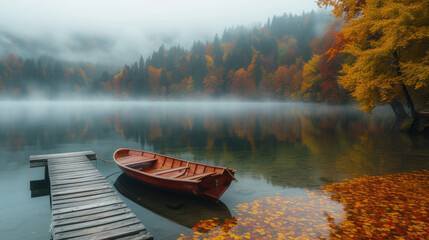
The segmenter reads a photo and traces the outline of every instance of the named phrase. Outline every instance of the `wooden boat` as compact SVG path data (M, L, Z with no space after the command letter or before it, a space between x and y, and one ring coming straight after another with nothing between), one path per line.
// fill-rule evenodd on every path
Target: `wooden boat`
M187 161L154 153L144 151L129 149L117 149L113 156L114 160L124 173L135 179L148 184L166 189L218 200L230 185L232 180L236 180L234 176L235 170L225 167L219 167Z

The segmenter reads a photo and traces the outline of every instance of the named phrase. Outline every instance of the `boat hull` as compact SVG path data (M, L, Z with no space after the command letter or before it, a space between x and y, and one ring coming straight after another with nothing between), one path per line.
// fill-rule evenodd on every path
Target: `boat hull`
M149 152L129 149L118 149L114 155L114 160L122 171L129 176L143 183L169 190L217 200L220 198L230 185L234 178L235 170L231 169L195 163L183 160ZM130 157L135 156L147 157L153 159L150 166L136 168L126 164L120 159L129 159ZM171 177L172 172L181 173L181 171L173 171L176 169L184 169L180 177ZM164 174L158 174L163 171L168 173ZM194 179L199 176L204 176L198 179ZM173 162L169 168L169 162ZM183 172L187 170L189 172Z

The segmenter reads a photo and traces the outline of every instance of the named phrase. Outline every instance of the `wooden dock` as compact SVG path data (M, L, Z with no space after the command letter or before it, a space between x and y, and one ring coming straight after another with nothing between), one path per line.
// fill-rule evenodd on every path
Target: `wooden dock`
M89 160L96 160L96 154L90 150L85 152L79 152L30 156L30 167L47 167L50 184L50 189L52 216L52 236L54 240L71 239L121 239L126 240L153 239L153 237L146 229L137 217L131 211L117 194L113 188L105 179Z

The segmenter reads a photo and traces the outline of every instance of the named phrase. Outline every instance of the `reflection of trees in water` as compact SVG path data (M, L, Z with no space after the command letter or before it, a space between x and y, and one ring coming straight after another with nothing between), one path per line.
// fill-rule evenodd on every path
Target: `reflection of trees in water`
M57 145L75 142L84 143L90 142L96 139L107 137L106 126L100 126L97 120L89 118L74 117L63 121L56 121L55 119L47 118L42 121L33 121L26 119L18 120L10 124L1 124L0 131L0 139L5 145L6 150L13 152L18 152L27 146L37 146L43 149L49 149Z
M338 181L351 175L374 174L386 173L406 168L408 163L404 154L413 154L413 149L424 149L423 138L411 142L408 136L390 133L389 129L392 123L389 116L370 116L348 108L307 105L297 107L258 108L241 110L188 108L122 108L93 116L82 112L77 112L69 117L57 120L53 118L38 119L34 122L24 120L0 125L0 138L9 152L18 151L26 146L39 146L43 149L48 149L60 144L77 143L90 143L95 140L106 139L115 134L121 134L125 139L141 143L141 147L150 146L152 151L178 156L184 154L193 156L195 161L208 161L214 164L238 169L240 174L264 178L273 184L282 186L315 187L327 181ZM402 150L411 149L408 153Z
M377 118L346 111L332 111L320 107L320 109L303 110L295 109L283 112L259 112L255 111L233 114L222 114L207 112L200 114L185 112L181 114L171 114L159 111L149 112L146 117L141 117L137 114L124 120L120 119L126 138L132 138L139 141L143 145L153 146L153 151L162 153L179 155L183 153L192 153L197 161L209 160L218 165L224 165L240 170L241 174L249 174L255 176L262 176L275 185L315 187L330 181L338 181L353 174L358 175L383 173L391 171L401 164L402 159L391 155L391 146L398 146L404 149L403 143L412 147L412 143L398 134L385 135L390 126L391 122L382 117ZM381 164L385 160L390 164ZM383 154L374 154L379 151Z

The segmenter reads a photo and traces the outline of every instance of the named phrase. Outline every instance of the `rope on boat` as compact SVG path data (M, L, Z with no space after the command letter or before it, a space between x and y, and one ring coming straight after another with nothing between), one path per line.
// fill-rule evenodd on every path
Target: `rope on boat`
M101 158L97 155L96 154L96 158L104 162L114 162L114 160L106 160Z

